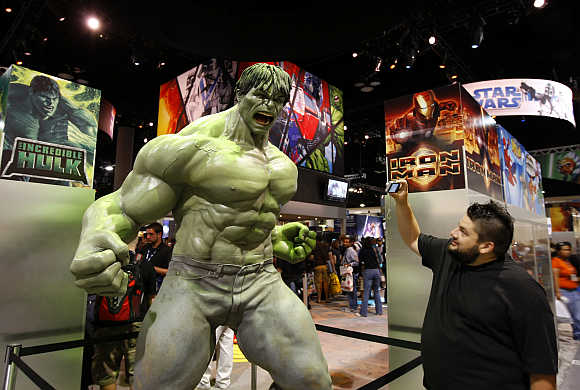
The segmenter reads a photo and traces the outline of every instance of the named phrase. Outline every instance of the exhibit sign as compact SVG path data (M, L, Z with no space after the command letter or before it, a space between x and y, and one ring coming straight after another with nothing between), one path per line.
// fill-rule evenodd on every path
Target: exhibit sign
M579 231L580 215L580 202L570 201L572 202L567 202L547 204L546 207L547 214L551 220L551 228L552 232L570 232Z
M535 154L536 159L540 163L542 172L542 177L580 184L580 150L578 149L544 154Z
M80 187L92 187L98 122L101 94L99 90L22 67L13 65L0 77L2 90L0 109L2 140L0 171L0 178L4 179Z
M409 185L409 192L418 192L457 189L465 188L465 178L462 146L464 138L464 115L461 103L461 92L457 84L388 100L384 102L385 120L387 168L388 181L406 179Z
M318 77L288 61L268 62L283 69L292 77L292 87L289 101L272 127L269 137L269 141L287 155L296 165L340 176L344 174L344 146L343 99L342 92ZM160 91L158 126L157 135L177 133L188 124L203 116L223 111L233 106L235 84L244 69L257 62L220 61L213 59L196 67L161 86Z
M194 67L164 84L160 88L159 110L157 135L177 133L188 124L203 116L223 111L233 106L234 102L234 90L236 79L238 62L224 59L220 60L212 58Z
M462 100L464 119L464 126L465 138L464 142L468 188L500 201L504 201L499 151L498 134L495 121L482 108L477 102L468 96L464 96Z
M571 89L565 85L551 80L535 79L500 79L470 83L462 85L489 114L498 116L517 115L544 116L566 120L575 126L573 110L573 94Z
M112 141L114 138L114 129L116 114L116 110L114 106L107 100L101 98L101 102L99 115L98 128L109 136Z
M529 152L525 151L525 187L523 192L524 194L524 205L527 210L537 215L545 217L546 216L545 209L542 182L541 165Z
M523 192L525 185L525 151L518 141L508 132L501 125L497 125L498 129L498 134L500 149L500 156L504 189L504 196L506 204L507 203L524 209L524 199Z

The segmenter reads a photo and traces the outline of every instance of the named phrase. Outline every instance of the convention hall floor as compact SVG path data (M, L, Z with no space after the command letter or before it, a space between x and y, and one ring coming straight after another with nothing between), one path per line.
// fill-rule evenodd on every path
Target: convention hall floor
M342 390L357 389L388 372L388 346L381 344L335 335L323 332L318 332L321 343L334 383L334 390ZM345 329L384 336L388 336L386 307L385 305L382 316L375 316L373 306L369 306L369 314L367 318L359 317L352 313L343 311L348 305L346 299L342 298L326 304L317 304L313 301L311 312L315 323ZM580 382L580 341L573 340L570 324L559 324L559 359L558 390L577 390ZM229 390L249 390L251 381L251 365L244 358L239 349L235 345L234 358L234 366L232 374L232 382ZM268 373L258 367L256 390L267 390L272 382ZM118 390L128 390L128 387L118 386ZM381 388L388 389L388 385Z

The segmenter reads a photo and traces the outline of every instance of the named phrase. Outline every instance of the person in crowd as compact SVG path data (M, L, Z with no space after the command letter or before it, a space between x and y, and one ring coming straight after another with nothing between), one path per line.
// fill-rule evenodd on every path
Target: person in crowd
M210 362L197 387L197 390L210 390L208 389L223 390L229 388L231 381L231 375L233 368L233 351L234 331L229 327L219 325L216 330L216 343L215 354L217 352L215 386L212 388L210 383L212 370Z
M157 273L156 290L158 292L167 273L172 254L172 247L167 246L163 241L163 227L159 222L155 222L146 226L146 231L144 235L145 239L145 245L139 250L138 255L142 256L145 260L153 265L156 273Z
M368 302L371 290L372 289L374 296L376 315L383 315L382 304L380 294L380 282L381 284L379 264L380 260L375 244L376 240L372 237L365 237L362 242L362 247L358 255L359 261L364 268L362 272L363 278L363 294L361 307L359 315L366 318L368 314Z
M383 238L382 237L378 237L376 243L377 241L376 245L377 251L381 259L380 260L380 268L384 277L384 301L386 304L387 300L387 288L386 284L387 268L386 253L386 249Z
M293 264L280 258L275 258L275 265L281 275L282 279L287 286L302 300L303 298L302 294L303 278L305 272L307 268L307 262L302 262Z
M337 274L340 279L340 274L339 267L342 262L342 255L340 247L340 241L337 239L333 239L331 243L330 248L329 257L331 258L331 262L333 267L333 272Z
M124 297L107 297L97 295L92 307L93 312L92 316L94 323L94 337L98 339L123 335L140 331L143 319L156 294L156 274L152 264L136 257L133 252L130 252L131 261L127 269L131 274L131 283ZM133 337L128 339L95 344L91 367L93 382L99 385L101 390L113 390L117 388L116 383L120 373L121 363L124 358L125 380L132 386L133 380L137 338ZM121 315L124 310L130 311L126 318Z
M353 269L353 292L346 292L349 300L349 307L347 310L353 313L357 311L358 305L357 289L358 275L358 269L359 261L358 254L354 247L350 237L344 235L343 240L343 245L346 249L343 258L342 265L350 265Z
M432 270L433 274L431 293L423 324L421 342L425 387L430 390L475 390L482 389L555 390L558 365L556 336L553 316L544 290L526 271L506 254L513 238L513 220L507 210L492 201L485 204L473 203L446 240L422 233L408 201L408 184L402 180L400 191L390 194L395 199L398 230L405 244L422 259L422 264Z
M312 252L314 267L314 278L317 294L317 303L326 303L326 300L330 300L329 291L329 269L328 265L329 261L329 247L328 243L321 239L316 242L316 246ZM321 298L324 294L324 300Z
M578 271L570 261L572 250L572 245L568 242L560 242L556 244L556 256L552 258L552 266L554 278L554 289L557 299L565 302L572 318L573 337L576 341L580 339L580 293L579 286Z

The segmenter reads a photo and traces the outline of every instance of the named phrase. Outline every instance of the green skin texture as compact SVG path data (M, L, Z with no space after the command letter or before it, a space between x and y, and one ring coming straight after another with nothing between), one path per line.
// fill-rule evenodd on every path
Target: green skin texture
M123 295L126 290L128 277L121 267L129 260L127 243L135 238L139 227L163 217L172 211L178 226L173 254L187 256L199 261L244 265L262 262L275 256L293 263L303 261L315 246L316 234L299 222L276 226L281 206L292 198L297 188L297 168L289 158L268 142L268 134L274 120L264 125L253 119L256 112L268 113L275 120L286 102L284 96L276 96L271 86L252 87L245 95L238 94L238 104L223 112L201 118L186 127L177 134L159 136L145 145L138 154L133 169L119 190L95 201L86 211L79 245L70 268L76 279L75 284L91 294L110 295Z

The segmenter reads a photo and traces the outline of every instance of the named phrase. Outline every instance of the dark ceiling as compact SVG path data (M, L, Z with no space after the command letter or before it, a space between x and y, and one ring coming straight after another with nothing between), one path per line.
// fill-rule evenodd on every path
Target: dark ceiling
M24 66L54 75L65 73L103 91L103 97L112 102L118 112L118 125L136 126L136 150L141 146L143 138L154 136L154 129L146 124L156 122L159 85L209 58L224 57L239 60L289 60L343 90L347 136L345 172L349 173L366 172L368 184L382 186L384 179L384 100L448 84L450 72L457 72L459 82L516 77L551 79L572 86L575 96L575 112L578 113L578 94L580 30L575 26L580 17L578 1L550 1L544 9L533 8L530 0L480 0L467 2L459 0L407 0L396 6L387 1L351 3L343 7L337 2L318 1L315 5L298 7L289 2L192 2L179 1L147 2L100 0L89 1L57 0L3 0L0 19L0 65L7 66L21 59ZM497 117L498 121L529 150L580 143L576 129L566 121L534 117ZM419 51L412 69L397 66L393 71L384 65L404 55L412 46ZM101 161L114 160L114 143L100 136L98 157ZM472 30L480 21L484 21L484 38L479 49L471 49ZM87 15L98 15L103 24L98 32L89 31L83 24ZM361 92L355 83L381 82L372 92ZM565 186L564 190L554 185L554 196L567 192L580 193L576 188ZM427 39L434 31L438 39L435 45L428 45ZM374 72L378 58L382 58L383 66L379 72ZM131 65L132 55L142 60L139 66ZM549 180L545 184L547 195L552 195ZM443 58L447 65L445 71L438 68ZM353 59L352 52L360 53Z

